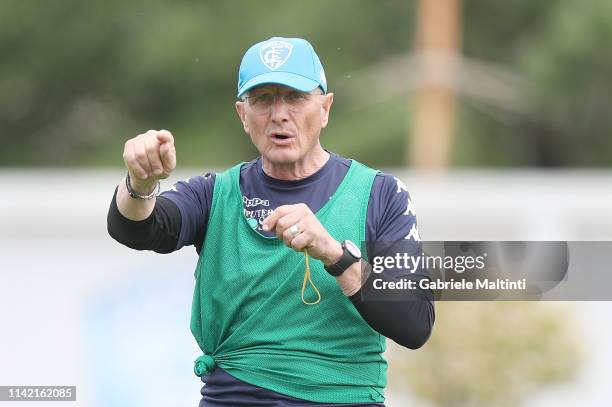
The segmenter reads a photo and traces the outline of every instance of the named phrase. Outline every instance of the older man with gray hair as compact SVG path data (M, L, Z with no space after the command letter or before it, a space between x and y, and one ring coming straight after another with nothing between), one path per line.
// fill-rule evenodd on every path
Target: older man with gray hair
M405 241L415 253L421 250L413 207L406 187L398 179L324 149L320 139L322 129L327 126L334 95L328 91L324 68L310 43L303 39L275 37L249 47L240 64L236 109L242 126L261 155L250 162L238 164L221 173L195 177L176 183L169 191L159 194L159 180L167 178L177 165L173 134L166 130L151 130L127 141L123 154L128 176L119 183L109 209L108 230L112 237L131 248L168 253L193 244L199 256L193 300L191 330L203 354L196 359L194 371L203 381L201 406L310 406L319 405L383 406L386 381L385 336L412 350L422 346L430 335L434 320L432 293L416 289L404 294L403 301L366 301L361 292L370 279L367 259L382 253L359 250L364 241ZM386 280L429 278L425 269L414 273L376 275Z

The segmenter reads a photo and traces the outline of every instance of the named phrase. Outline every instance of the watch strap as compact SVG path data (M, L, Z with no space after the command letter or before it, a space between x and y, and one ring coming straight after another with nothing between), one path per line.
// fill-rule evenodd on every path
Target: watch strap
M345 240L341 244L343 251L342 255L339 261L334 264L328 266L324 266L325 270L330 274L335 277L340 276L347 269L353 264L360 260L360 258L356 258L350 253L346 247Z

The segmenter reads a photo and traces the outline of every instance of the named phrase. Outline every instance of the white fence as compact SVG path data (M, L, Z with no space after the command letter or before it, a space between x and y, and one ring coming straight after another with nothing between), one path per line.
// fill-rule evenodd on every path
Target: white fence
M151 406L198 405L200 384L191 371L193 361L199 351L189 332L189 317L196 253L191 247L169 255L132 251L112 240L106 233L106 215L114 187L124 174L121 170L61 169L0 169L0 320L2 324L0 355L0 385L77 385L77 401L65 406ZM389 170L405 182L415 202L421 237L426 240L612 240L612 172L592 171L459 171L431 174ZM583 376L575 383L530 401L529 407L589 405L610 405L611 399L607 388L610 378L612 329L609 323L611 303L578 303L576 315L583 325L581 336L592 353ZM418 405L404 389L391 389L387 406ZM171 180L201 174L203 170L183 170ZM36 404L23 402L22 407ZM173 180L163 184L167 189Z

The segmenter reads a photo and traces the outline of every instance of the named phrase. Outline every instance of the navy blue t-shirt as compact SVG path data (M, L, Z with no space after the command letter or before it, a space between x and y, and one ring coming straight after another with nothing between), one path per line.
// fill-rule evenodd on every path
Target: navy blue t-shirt
M277 206L304 203L315 213L329 200L345 176L351 164L350 160L330 152L330 159L314 174L298 181L288 181L272 178L263 171L261 157L243 165L240 174L240 185L243 201L243 210L251 226L264 235L273 236L273 232L264 232L261 227L264 220ZM414 247L410 250L419 251L421 247L414 208L407 189L403 182L389 174L377 173L372 188L366 218L366 241L405 241ZM205 236L215 183L215 174L210 173L178 182L169 190L161 195L176 204L181 214L181 228L176 250L189 245L194 245L199 254ZM238 380L222 369L217 367L212 373L201 378L203 382L201 407L234 406L325 406L333 404L314 403L279 394ZM339 404L354 407L384 406L379 403L369 404ZM384 253L368 253L370 258Z

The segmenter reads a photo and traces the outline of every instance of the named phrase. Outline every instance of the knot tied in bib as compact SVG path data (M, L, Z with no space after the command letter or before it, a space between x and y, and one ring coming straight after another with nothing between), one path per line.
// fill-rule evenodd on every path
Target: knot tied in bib
M217 366L215 360L210 355L204 354L195 360L194 367L194 371L195 375L199 377L210 374Z

